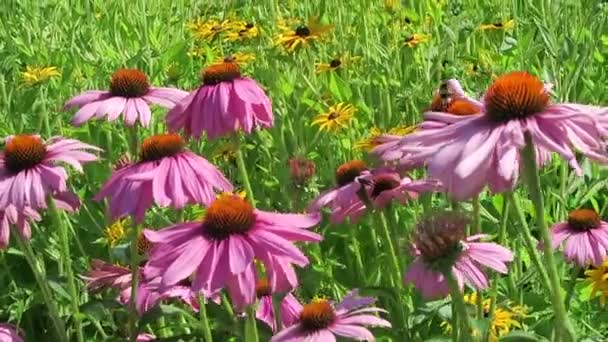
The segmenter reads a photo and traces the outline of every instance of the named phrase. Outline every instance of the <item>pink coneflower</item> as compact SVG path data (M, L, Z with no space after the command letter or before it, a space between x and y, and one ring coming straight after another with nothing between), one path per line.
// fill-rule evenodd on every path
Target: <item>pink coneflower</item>
M556 250L563 241L565 245L564 254L569 261L575 262L582 267L587 267L590 263L596 266L602 264L606 258L608 249L608 222L603 221L597 213L591 209L580 209L570 212L567 222L556 223L551 229L552 241L552 247Z
M362 188L361 183L357 181L359 177L362 177L370 174L367 164L363 161L359 160L352 160L341 165L337 168L335 173L336 187L321 194L310 204L308 210L311 212L315 212L326 206L339 207L347 205L352 203L358 199L358 193Z
M11 205L15 206L18 211L28 207L34 210L47 207L46 201L49 196L54 197L61 193L65 195L68 191L66 183L68 176L64 168L56 164L62 162L70 165L82 173L82 164L99 159L89 151L102 151L98 148L73 139L67 139L58 137L52 138L45 142L37 135L14 135L6 138L4 149L0 154L0 209L4 210Z
M0 342L23 342L24 340L21 336L18 328L11 324L5 323L0 323Z
M317 299L303 306L299 313L298 322L283 330L271 338L271 342L293 342L298 341L319 342L336 341L336 336L361 341L375 341L374 335L364 326L370 326L391 328L390 322L377 316L377 312L385 312L385 310L369 306L376 301L371 297L359 297L356 290L346 295L342 302L336 305L326 299Z
M204 132L210 140L240 130L250 134L255 127L272 127L273 119L271 103L264 91L253 79L242 77L238 65L230 60L213 64L204 69L202 73L202 85L191 93L172 109L166 115L167 125L172 131L183 130L186 135L198 139Z
M267 324L271 328L273 332L277 331L273 304L272 287L266 278L260 278L256 287L256 295L259 301L256 313L256 318ZM286 328L294 324L298 320L302 307L302 306L292 293L288 293L282 300L280 306L280 315L282 328Z
M80 108L71 121L73 125L79 126L93 117L97 119L107 116L108 121L115 121L122 112L126 125L133 126L138 120L143 127L148 127L151 120L150 104L156 104L170 109L187 96L187 92L172 88L159 88L151 86L147 76L141 71L137 69L118 69L111 78L109 91L94 90L85 92L70 99L64 106L64 110L76 107Z
M96 201L108 197L110 213L113 220L128 215L132 215L136 222L142 222L146 211L154 204L163 207L183 208L187 204L198 204L209 205L216 196L216 191L232 191L233 187L221 172L205 159L185 149L185 142L178 134L162 134L150 137L144 140L142 144L139 162L125 166L114 172L95 197Z
M144 235L154 244L145 268L145 275L149 278L162 277L162 286L170 286L193 275L193 291L198 292L202 290L206 293L214 294L226 286L237 308L251 304L255 298L255 289L257 273L255 269L254 258L258 258L268 271L274 264L266 262L272 257L281 258L281 262L293 264L301 267L308 264L308 258L292 243L298 241L316 242L322 240L322 236L304 229L315 226L320 220L319 215L278 214L255 209L240 196L232 194L222 194L208 207L202 221L187 222L175 225L159 231L145 230Z
M402 138L400 149L402 153L411 153L414 159L427 159L429 176L440 180L455 199L462 200L475 196L488 184L492 192L503 192L511 189L519 177L520 151L526 144L527 134L537 150L559 153L575 170L581 176L582 171L576 159L574 148L589 158L608 163L604 140L608 134L606 127L606 119L599 115L608 111L604 108L569 103L559 104L551 104L546 86L539 79L525 72L513 72L500 77L489 87L484 96L482 115L474 116L439 129L417 132ZM430 113L426 117L440 118L450 114Z
M93 259L91 262L91 268L87 275L82 277L86 282L87 289L94 292L109 288L120 290L131 287L131 270L128 268L108 263L98 259Z
M143 333L136 336L136 342L149 342L154 341L156 340L156 336L151 334L145 333Z
M438 212L424 218L417 224L413 239L413 247L416 258L409 267L404 277L404 283L413 283L415 287L419 289L424 297L433 299L446 296L450 292L443 272L451 272L457 281L461 291L465 283L475 289L484 289L488 287L488 280L481 267L488 267L500 273L507 273L506 262L513 261L513 255L511 251L497 244L477 241L488 236L479 234L465 238L465 229L468 221L463 217L452 212Z
M27 207L19 211L14 206L10 205L4 210L0 212L0 249L4 249L8 246L10 238L10 227L15 226L19 235L20 235L22 239L29 240L31 237L31 228L29 222L30 220L37 221L41 219L40 215L32 209Z

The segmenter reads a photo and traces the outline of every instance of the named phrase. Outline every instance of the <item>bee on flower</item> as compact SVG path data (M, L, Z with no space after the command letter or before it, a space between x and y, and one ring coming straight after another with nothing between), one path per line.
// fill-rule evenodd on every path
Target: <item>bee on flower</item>
M405 38L405 42L404 43L407 47L412 48L416 47L417 46L422 43L426 42L430 40L431 36L426 34L420 34L416 33Z
M498 22L487 24L482 24L477 28L480 30L510 30L514 28L515 26L515 21L513 19L503 22Z
M330 107L327 112L318 115L313 119L312 125L319 125L320 130L330 131L334 131L334 132L347 127L350 122L352 121L353 117L357 110L358 109L351 104L347 104L342 102Z
M292 52L301 46L307 46L310 42L324 38L332 28L332 25L325 25L318 22L318 17L311 17L306 24L300 24L295 27L289 25L281 19L277 25L282 32L275 38L275 45L284 47L287 52Z
M315 69L316 73L320 73L334 71L344 68L347 65L351 64L360 60L362 58L359 56L351 56L347 55L339 58L339 56L332 59L326 63L315 63Z
M235 21L229 25L228 29L224 33L225 39L223 40L232 42L241 41L252 39L258 37L260 34L260 28L255 23L251 22L239 21Z
M22 80L24 85L28 86L32 86L40 84L45 82L53 78L58 77L62 74L56 69L58 68L53 66L49 67L26 66L26 70L21 73Z

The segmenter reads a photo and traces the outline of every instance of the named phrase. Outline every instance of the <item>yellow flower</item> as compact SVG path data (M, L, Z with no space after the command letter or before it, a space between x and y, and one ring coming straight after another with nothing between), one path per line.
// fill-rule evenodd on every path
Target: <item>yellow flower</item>
M384 6L387 11L393 11L398 8L399 4L399 1L397 0L384 0Z
M235 159L238 148L238 146L230 141L226 143L218 144L212 152L212 159L216 160L220 159L224 161L230 161Z
M186 24L186 26L190 31L194 38L201 40L205 40L209 41L213 40L216 36L230 27L230 20L225 20L221 21L214 19L204 21L197 19Z
M315 69L316 73L320 73L330 71L334 71L338 69L342 68L346 65L357 61L362 58L358 56L348 56L341 57L337 57L333 59L327 63L319 63L315 64Z
M57 77L61 75L59 71L58 71L56 67L38 67L26 66L26 70L21 73L22 79L25 85L32 86L44 82L52 78Z
M515 23L513 19L512 19L505 22L499 22L488 24L483 24L478 27L479 30L502 30L500 29L508 30L513 29L515 25Z
M336 131L342 128L347 127L348 123L352 120L353 116L357 109L353 105L344 103L337 103L339 104L329 107L328 113L323 113L316 116L313 121L311 125L319 125L320 130L332 131Z
M478 64L476 63L468 63L466 67L466 70L467 74L471 75L475 75L479 72L480 68Z
M386 132L382 132L377 127L373 127L369 136L355 143L355 148L361 150L369 152L381 143L380 138L383 135L393 135L404 136L413 132L418 128L417 125L407 126L406 125L395 127Z
M412 48L416 46L421 43L427 42L430 38L431 37L430 35L422 34L412 34L414 35L408 36L405 40L405 45L409 47L410 48Z
M593 298L599 293L601 306L604 306L606 302L606 298L608 297L608 259L606 259L599 267L587 270L585 274L587 277L586 281L591 284L592 288L591 289L590 297Z
M277 25L282 32L275 38L275 45L282 45L288 52L292 52L300 46L307 46L311 41L320 39L331 30L332 26L320 24L317 17L313 17L308 20L307 24L300 24L294 29L286 25L282 20Z
M241 21L236 21L230 25L224 34L226 41L230 41L232 42L245 40L254 38L259 36L261 30L254 23Z
M256 57L254 53L246 52L237 52L228 55L224 57L216 59L215 63L228 62L233 62L239 65L239 67L243 67L252 61L255 60Z
M109 246L112 247L116 246L125 236L125 227L127 224L127 219L122 219L116 221L109 226L105 230L106 240Z

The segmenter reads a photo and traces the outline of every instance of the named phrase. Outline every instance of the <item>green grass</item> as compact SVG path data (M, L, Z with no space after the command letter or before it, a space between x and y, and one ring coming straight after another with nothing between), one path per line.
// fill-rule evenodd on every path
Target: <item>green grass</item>
M396 126L417 123L441 79L458 78L468 92L478 97L494 77L510 70L526 70L554 84L554 100L606 105L608 96L608 5L603 1L500 0L496 1L404 1L394 9L386 9L383 1L196 1L35 1L6 0L0 4L0 136L32 132L46 137L54 135L73 137L105 149L101 162L86 166L84 174L71 174L70 186L84 200L80 212L64 217L72 233L72 258L76 274L85 274L90 259L124 260L125 244L111 250L102 241L107 224L103 204L91 200L111 172L110 165L128 150L128 132L121 123L90 122L77 129L68 123L74 112L62 112L63 103L77 93L92 89L107 89L110 75L119 67L137 67L147 73L153 84L190 90L198 86L200 68L223 55L238 52L253 52L257 58L243 69L267 90L273 104L276 127L247 136L245 158L259 208L287 212L302 211L314 196L333 185L336 166L353 158L370 158L352 146L375 126L384 131ZM302 285L296 294L305 301L317 295L338 299L351 287L380 298L378 305L389 310L394 328L373 330L380 341L419 341L443 335L439 324L451 314L447 301L425 302L413 288L398 292L386 282L389 259L384 247L374 254L371 231L380 231L378 219L369 215L357 224L331 225L326 219L318 230L326 237L319 247L306 247L312 265L299 273ZM0 256L0 320L20 325L29 341L45 341L53 332L32 272L14 241ZM608 204L604 169L585 162L585 177L577 177L556 161L541 174L549 224L563 220L568 210L583 206L594 207L604 215ZM510 288L506 277L498 278L498 299L529 306L529 316L522 321L524 329L551 338L551 304L523 247L515 219L509 224L507 242L518 254L511 272L515 286ZM89 295L78 281L86 341L101 341L104 334L117 341L126 330L126 310L113 302L113 294ZM32 245L46 267L47 278L71 334L73 330L66 281L59 274L60 249L56 230L48 217L33 227ZM304 19L315 15L334 27L326 39L289 55L273 44L278 17ZM262 31L259 38L244 42L196 41L184 24L198 18L236 18L257 23ZM202 336L195 317L184 306L164 306L143 317L139 326L160 336ZM590 299L582 281L577 282L571 313L580 338L599 339L608 337L607 315L595 299ZM402 266L408 263L409 234L423 207L417 202L391 210L388 221L398 245ZM318 132L312 118L337 102L353 103L358 109L351 126L337 133ZM214 157L214 152L230 140L203 141L189 146L218 165L241 190L235 160ZM294 188L290 180L288 159L301 155L316 162L316 178L304 188ZM215 340L241 339L241 327L236 327L221 306L208 305ZM481 198L482 231L497 234L503 197L485 194ZM56 66L62 75L36 85L24 85L21 74L27 66ZM332 58L346 54L362 58L336 73L315 73L315 63L328 63ZM160 228L177 219L177 213L155 207L147 216L146 226ZM155 107L152 127L139 130L140 138L165 131L163 110ZM502 22L514 19L514 30L477 30L480 24ZM405 38L415 33L431 34L430 40L410 49L404 45ZM566 287L570 267L560 257L559 266ZM201 208L189 208L183 213L188 220L199 217ZM189 57L188 52L195 48L204 49L206 57ZM527 199L522 202L529 220L535 211ZM442 207L447 201L438 194L431 203ZM261 340L267 340L269 332L260 324ZM398 318L401 309L407 314L405 326ZM467 72L475 64L477 72ZM463 210L473 210L466 202Z

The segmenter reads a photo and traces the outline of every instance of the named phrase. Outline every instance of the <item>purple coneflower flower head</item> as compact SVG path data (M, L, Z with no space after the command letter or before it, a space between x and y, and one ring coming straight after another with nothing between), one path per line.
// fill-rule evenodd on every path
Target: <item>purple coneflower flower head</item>
M21 333L19 329L15 326L11 324L5 323L0 323L0 342L23 342L24 340L21 335Z
M482 267L490 268L500 273L507 273L506 263L513 260L512 252L498 244L478 241L487 235L465 236L465 228L468 222L466 218L454 212L445 211L432 214L424 218L417 224L413 239L413 247L416 258L409 267L404 277L404 283L413 283L416 288L420 290L423 296L431 299L448 296L449 290L443 273L451 272L462 290L465 283L474 289L484 289L488 287L488 280Z
M597 213L591 209L580 209L570 212L567 222L556 223L551 229L552 241L552 245L554 249L558 248L560 244L564 243L565 247L564 252L566 259L572 262L576 262L579 266L584 268L591 264L596 266L602 264L606 258L608 249L608 222L603 221Z
M98 259L93 259L91 262L91 268L86 276L82 276L86 283L87 289L94 292L109 288L113 289L122 290L131 286L131 270L128 268L108 263Z
M65 169L57 163L62 162L70 165L82 173L82 164L97 160L97 156L90 152L102 151L98 148L73 139L68 139L57 137L44 141L37 135L14 135L6 138L4 149L0 154L0 209L4 210L12 204L19 212L27 207L35 210L47 208L47 197L57 197L61 200L65 199L65 195L68 191L66 182L68 177Z
M408 177L402 177L396 170L385 167L373 170L369 173L358 178L357 181L361 184L363 191L358 192L358 198L346 205L332 207L331 219L333 223L340 223L348 217L353 223L358 221L368 210L379 209L383 209L393 201L397 201L403 205L409 200L413 200L417 198L420 193L436 191L441 188L439 182L435 180L413 180Z
M74 107L80 108L72 119L72 125L79 126L94 117L100 119L107 116L107 121L114 121L122 114L127 125L132 127L138 120L143 127L148 127L151 120L151 113L150 104L156 104L169 109L187 96L187 92L177 89L152 87L146 75L138 69L120 69L113 74L110 83L110 89L106 91L97 90L87 91L70 99L64 106L64 111Z
M511 190L519 177L520 152L526 144L527 135L537 150L537 163L542 163L551 151L561 155L575 170L579 176L582 171L576 159L575 150L592 159L602 162L608 162L604 140L608 134L605 117L599 115L608 111L604 108L568 103L551 104L546 85L534 76L526 72L513 72L499 77L484 94L482 115L473 116L439 129L425 130L405 136L400 142L400 151L415 159L428 160L429 176L440 180L455 199L464 200L476 195L487 185L493 193ZM450 114L430 113L426 117L441 118Z
M166 115L167 126L173 131L183 130L187 136L199 139L204 132L210 140L241 130L250 134L255 127L273 127L272 109L270 100L258 83L254 80L241 75L238 65L230 60L218 63L213 64L204 69L202 73L202 85L193 91L170 111Z
M256 287L256 295L259 301L256 313L257 319L267 324L275 334L277 330L273 303L273 291L271 286L267 279L260 278ZM284 329L292 325L298 320L302 307L302 306L292 293L288 293L282 300L280 305L281 309L280 313L281 317L281 324Z
M370 174L368 166L364 161L358 160L352 160L341 165L337 168L335 173L336 187L321 194L309 205L308 211L312 212L316 212L325 207L341 207L352 203L358 199L358 193L362 188L361 183L357 181L359 178Z
M139 161L125 166L114 172L95 197L96 201L108 197L110 214L113 220L130 214L136 222L141 222L144 218L146 210L155 204L161 207L183 208L187 204L201 204L207 206L216 198L216 191L232 191L232 185L216 167L205 159L186 149L184 140L178 134L162 134L147 138L142 143Z
M287 328L282 330L271 338L270 342L294 342L299 341L318 342L335 341L337 336L360 341L375 341L374 335L365 327L380 327L391 328L390 322L377 316L378 312L387 312L381 308L370 307L376 300L371 297L359 297L357 291L353 291L346 295L341 303L336 304L324 299L316 299L309 303L303 305L296 323Z
M255 300L255 290L257 274L253 258L257 259L264 265L266 270L274 270L276 263L271 258L280 258L282 263L289 263L302 267L308 264L308 259L293 243L299 241L316 242L322 240L321 236L306 229L317 225L321 219L318 215L281 214L262 211L254 208L246 201L238 195L224 193L219 196L207 209L202 221L185 222L157 231L145 230L145 236L154 244L144 271L148 278L162 277L162 287L170 286L193 275L192 291L213 294L226 287L237 309L250 304Z

